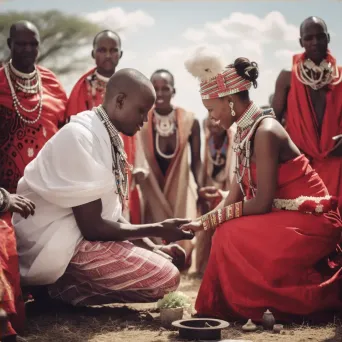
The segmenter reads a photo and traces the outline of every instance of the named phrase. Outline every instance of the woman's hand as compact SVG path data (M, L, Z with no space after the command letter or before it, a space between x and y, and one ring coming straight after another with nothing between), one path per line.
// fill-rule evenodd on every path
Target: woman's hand
M9 208L8 210L13 213L15 212L20 214L20 215L26 219L29 215L34 215L35 209L35 205L33 202L26 198L22 196L14 194L9 194Z
M181 228L184 232L188 232L189 231L193 233L195 233L199 231L203 230L203 226L201 221L200 220L197 220L193 221L183 225Z
M161 223L162 227L160 229L160 237L167 243L183 240L191 240L194 236L195 235L191 232L182 230L180 227L191 222L191 220L187 219L168 219L162 222Z

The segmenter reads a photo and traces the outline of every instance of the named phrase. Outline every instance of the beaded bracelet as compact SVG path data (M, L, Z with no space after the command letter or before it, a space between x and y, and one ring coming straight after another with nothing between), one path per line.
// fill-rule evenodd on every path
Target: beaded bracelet
M229 205L222 209L219 209L211 213L203 215L201 218L201 220L204 230L213 229L214 229L225 221L240 217L242 216L243 212L243 202L240 202Z
M7 212L10 206L10 199L9 194L5 189L1 188L0 189L0 213Z

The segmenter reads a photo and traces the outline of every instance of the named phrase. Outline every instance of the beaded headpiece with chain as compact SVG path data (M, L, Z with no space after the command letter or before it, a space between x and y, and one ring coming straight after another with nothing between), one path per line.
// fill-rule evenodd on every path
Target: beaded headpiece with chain
M193 56L186 61L185 64L186 69L195 77L200 80L200 93L202 99L212 99L219 98L246 90L250 89L253 83L237 74L236 70L233 65L225 66L219 54L212 50L205 47L199 47L194 52ZM249 69L244 72L248 75Z
M125 206L125 202L128 198L128 172L132 170L132 166L128 162L126 153L124 149L124 144L119 132L109 119L108 115L104 109L102 105L93 108L93 110L99 118L104 125L109 135L111 142L112 153L113 163L113 171L115 178L117 189L117 193L119 194L122 205Z
M185 66L190 73L201 81L200 86L200 91L202 99L212 99L224 97L231 94L235 94L250 89L252 84L248 79L240 76L232 66L225 67L221 59L220 55L211 49L203 47L199 47L194 53L193 56L185 62ZM235 172L242 192L245 196L245 193L242 182L246 172L248 177L248 186L254 197L256 192L252 181L250 168L251 150L251 139L261 120L267 117L275 117L273 109L263 111L252 102L237 122L237 132L234 139L235 144L234 149L236 156L236 168ZM251 69L256 67L252 64L243 71L247 77Z

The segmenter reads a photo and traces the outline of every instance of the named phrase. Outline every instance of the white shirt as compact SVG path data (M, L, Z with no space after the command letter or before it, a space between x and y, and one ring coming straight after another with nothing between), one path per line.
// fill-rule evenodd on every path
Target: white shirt
M25 219L18 214L14 214L12 220L16 231L20 270L23 285L44 285L53 283L62 276L75 252L76 247L82 236L74 217L72 208L101 198L103 208L102 217L116 222L122 214L122 207L115 183L115 178L112 172L112 156L110 139L106 129L95 113L91 111L86 111L77 115L48 141L35 158L25 169L23 178L19 181L17 193L30 199L36 204L35 214Z

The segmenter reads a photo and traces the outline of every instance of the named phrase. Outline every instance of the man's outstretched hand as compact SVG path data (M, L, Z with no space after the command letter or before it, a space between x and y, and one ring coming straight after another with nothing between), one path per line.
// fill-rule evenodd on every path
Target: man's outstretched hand
M166 243L166 244L177 241L186 240L191 240L194 236L194 234L190 231L186 231L181 229L181 225L182 226L191 222L191 220L187 219L168 219L162 222L161 223L162 227L160 229L160 236Z

